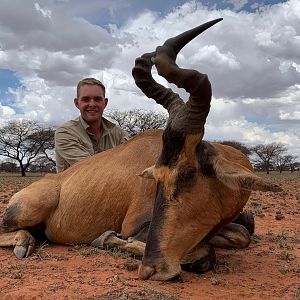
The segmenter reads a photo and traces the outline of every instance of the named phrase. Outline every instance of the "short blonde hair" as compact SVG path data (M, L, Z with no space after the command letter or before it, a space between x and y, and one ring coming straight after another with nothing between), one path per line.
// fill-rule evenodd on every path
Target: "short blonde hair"
M84 85L97 85L101 87L104 93L104 97L105 95L105 87L102 82L94 78L85 78L80 81L79 82L77 86L77 98L79 98L80 90L80 88Z

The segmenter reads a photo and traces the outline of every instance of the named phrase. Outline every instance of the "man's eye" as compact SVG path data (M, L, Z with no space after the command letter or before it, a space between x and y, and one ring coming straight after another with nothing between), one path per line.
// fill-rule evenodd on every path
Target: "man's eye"
M95 101L100 102L104 100L104 98L102 97L95 97Z

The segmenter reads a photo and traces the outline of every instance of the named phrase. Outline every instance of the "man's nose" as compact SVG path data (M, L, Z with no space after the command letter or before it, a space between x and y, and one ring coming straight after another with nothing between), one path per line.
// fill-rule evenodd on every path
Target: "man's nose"
M89 102L89 106L96 106L96 102L94 98L91 98Z

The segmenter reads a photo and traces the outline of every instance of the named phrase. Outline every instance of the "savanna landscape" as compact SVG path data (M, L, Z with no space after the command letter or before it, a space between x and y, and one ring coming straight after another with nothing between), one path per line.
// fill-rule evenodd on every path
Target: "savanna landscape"
M138 278L137 271L140 261L126 253L116 250L100 250L89 245L59 245L43 240L37 242L35 252L31 257L20 260L15 257L11 248L0 248L0 299L81 299L86 300L109 299L157 299L164 300L187 299L290 299L295 300L300 298L300 172L272 172L268 175L264 173L258 173L269 180L277 183L283 188L282 192L274 193L252 192L247 208L255 214L256 229L249 248L241 250L225 250L217 249L217 258L218 262L214 270L201 275L186 272L182 272L180 278L175 281L169 282L143 281ZM30 174L23 178L18 174L0 173L0 212L1 216L12 194L40 178L40 176Z

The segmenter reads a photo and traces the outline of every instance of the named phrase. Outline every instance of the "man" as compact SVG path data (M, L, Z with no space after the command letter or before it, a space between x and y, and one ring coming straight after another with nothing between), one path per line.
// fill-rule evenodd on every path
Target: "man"
M57 172L61 172L82 159L93 155L96 153L110 149L128 140L128 135L119 127L103 117L103 112L109 100L105 96L105 87L99 80L92 78L85 78L78 83L77 88L77 98L74 99L74 103L80 112L80 116L73 120L69 121L58 128L55 133L56 168Z

